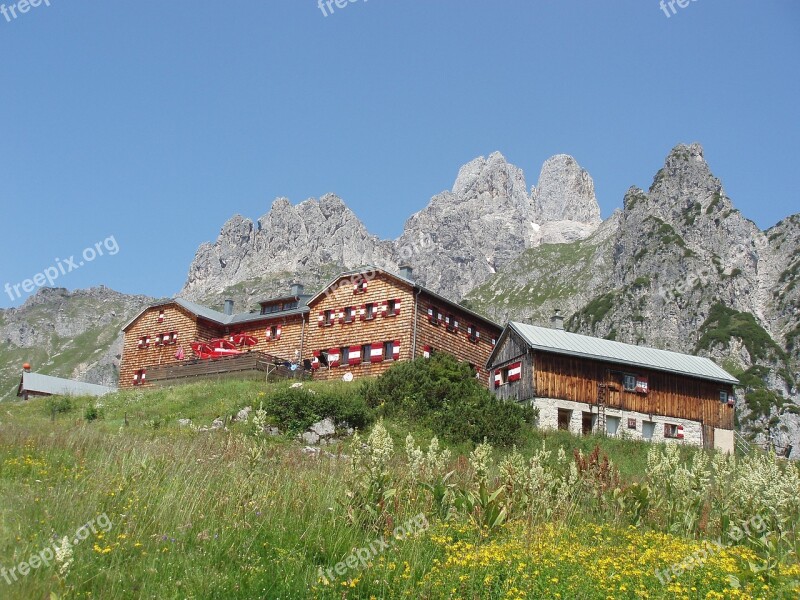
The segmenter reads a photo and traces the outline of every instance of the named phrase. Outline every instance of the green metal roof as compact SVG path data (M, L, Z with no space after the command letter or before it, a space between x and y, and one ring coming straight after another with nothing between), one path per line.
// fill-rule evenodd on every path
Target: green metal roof
M739 381L711 360L707 358L647 347L628 344L572 333L562 330L531 325L518 322L512 322L507 325L522 337L532 349L541 351L600 360L673 373L737 385Z

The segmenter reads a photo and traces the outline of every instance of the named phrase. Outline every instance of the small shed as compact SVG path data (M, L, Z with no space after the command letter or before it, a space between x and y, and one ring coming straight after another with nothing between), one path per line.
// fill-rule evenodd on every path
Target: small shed
M89 396L100 397L117 390L110 387L29 372L25 371L22 375L18 389L17 396L26 400L32 396L52 396L56 395L69 396Z

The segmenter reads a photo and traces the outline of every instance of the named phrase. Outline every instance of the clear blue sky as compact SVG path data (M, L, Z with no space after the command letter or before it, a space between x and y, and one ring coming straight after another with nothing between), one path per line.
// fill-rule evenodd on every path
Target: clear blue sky
M797 180L800 92L800 4L794 0L696 0L667 19L656 0L560 1L358 0L324 18L315 0L286 0L90 2L86 0L51 0L8 22L0 15L0 212L5 232L0 263L0 286L21 281L113 234L120 251L60 277L56 284L72 289L104 284L127 293L171 295L179 290L198 244L215 239L222 224L236 212L255 219L265 213L276 196L287 196L294 203L332 191L340 195L376 235L395 238L409 214L422 208L434 194L451 187L460 164L497 150L525 170L529 185L535 184L542 161L556 153L570 153L593 175L604 218L620 205L629 185L648 186L669 150L679 142L701 141L713 170L741 211L764 229L800 208ZM19 305L29 293L14 302L0 288L0 306Z

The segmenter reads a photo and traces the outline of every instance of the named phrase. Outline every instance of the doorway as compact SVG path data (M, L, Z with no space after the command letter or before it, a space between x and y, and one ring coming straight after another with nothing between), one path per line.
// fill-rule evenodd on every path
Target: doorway
M596 416L590 412L582 412L582 435L589 435L593 433L595 425L596 420Z
M569 427L572 417L572 410L564 409L558 408L558 429L561 430L569 431L570 427Z

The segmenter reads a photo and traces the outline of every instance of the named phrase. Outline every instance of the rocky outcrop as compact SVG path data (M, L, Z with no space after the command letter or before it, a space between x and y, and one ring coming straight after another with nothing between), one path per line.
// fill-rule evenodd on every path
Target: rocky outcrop
M190 267L187 281L179 295L192 300L206 300L224 293L227 289L243 283L273 278L286 279L279 284L284 285L296 277L313 286L339 270L353 268L367 264L393 269L398 267L393 259L394 247L391 242L384 242L369 233L352 211L336 195L327 195L318 200L309 199L293 207L285 197L275 200L269 212L255 223L236 214L224 225L216 242L201 245Z
M800 217L789 217L765 233L736 210L719 180L712 174L700 145L678 145L667 158L648 191L632 187L624 197L624 208L585 240L559 246L543 246L528 251L466 297L466 303L495 317L538 321L543 324L553 308L561 308L569 318L568 329L627 342L710 356L744 378L749 384L740 394L739 416L763 444L770 434L779 445L800 448L800 428L789 404L798 404L798 354L800 313L797 280L800 270ZM773 408L760 415L764 393L774 398ZM781 417L778 427L765 427L775 415Z
M596 200L593 180L587 171L581 168L573 157L565 154L559 154L545 161L540 173L538 185L531 190L531 195L533 211L532 216L533 220L538 223L565 221L597 226L601 221L599 207Z
M31 363L34 371L103 385L116 386L122 346L121 327L153 299L143 296L132 296L119 293L104 287L71 292L61 288L43 288L18 308L0 310L0 399L14 398L19 380L22 363Z
M217 302L224 293L250 305L258 294L283 291L290 278L297 277L311 289L342 270L370 264L395 271L402 262L414 266L417 278L435 291L457 300L527 249L543 243L566 243L587 237L601 222L592 179L572 158L562 154L546 162L538 185L529 195L523 171L496 152L486 158L480 157L461 167L452 189L434 196L425 208L409 218L399 239L385 242L370 234L350 209L337 196L329 195L294 206L281 197L256 224L238 215L225 224L215 244L202 244L196 255L181 295L190 299Z

